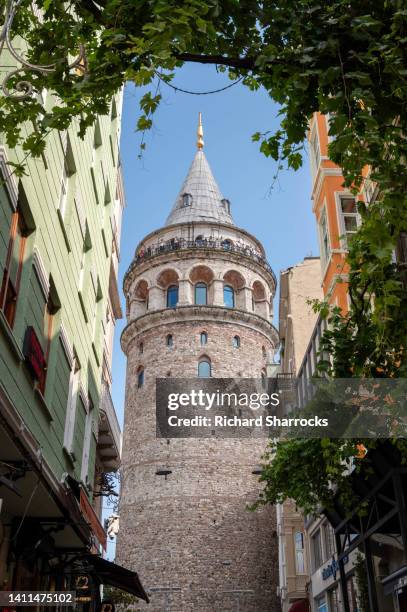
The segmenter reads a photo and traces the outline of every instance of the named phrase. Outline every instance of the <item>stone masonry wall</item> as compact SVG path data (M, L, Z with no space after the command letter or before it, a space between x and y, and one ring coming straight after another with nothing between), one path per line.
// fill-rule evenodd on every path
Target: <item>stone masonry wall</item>
M140 604L139 610L193 612L228 611L255 612L277 612L281 608L276 596L278 580L278 552L274 509L270 507L251 513L246 507L256 499L261 487L252 471L259 462L267 440L212 440L208 439L170 440L155 438L155 377L196 377L199 357L206 355L211 359L213 377L259 377L275 347L273 341L252 323L231 320L226 311L224 321L213 321L211 315L204 315L200 321L188 321L188 308L178 318L175 310L173 321L166 321L149 329L147 320L140 331L135 327L128 344L126 407L123 447L123 479L121 505L121 529L118 539L118 562L136 570L151 596L150 606ZM137 390L137 370L141 366L145 367L145 384ZM204 330L208 335L208 345L200 346L200 334ZM233 348L232 338L239 334L241 341L240 348ZM172 470L166 478L155 473L161 468ZM173 334L173 346L168 348L165 341L168 334Z

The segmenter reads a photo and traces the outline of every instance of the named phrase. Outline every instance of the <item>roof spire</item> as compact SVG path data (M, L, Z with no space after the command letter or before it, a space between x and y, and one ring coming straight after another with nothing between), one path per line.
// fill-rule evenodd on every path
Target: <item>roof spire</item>
M203 113L199 112L198 120L197 141L197 146L198 150L202 150L204 146L203 133L202 118L202 114Z

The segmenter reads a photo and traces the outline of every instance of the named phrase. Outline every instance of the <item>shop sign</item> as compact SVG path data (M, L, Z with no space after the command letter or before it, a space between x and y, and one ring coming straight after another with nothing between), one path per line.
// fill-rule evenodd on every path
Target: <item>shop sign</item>
M339 571L339 563L335 557L333 555L331 563L327 565L323 570L322 568L322 580L326 580L332 576L334 580L336 580L336 576ZM344 565L346 565L349 560L349 556L344 556L343 561Z

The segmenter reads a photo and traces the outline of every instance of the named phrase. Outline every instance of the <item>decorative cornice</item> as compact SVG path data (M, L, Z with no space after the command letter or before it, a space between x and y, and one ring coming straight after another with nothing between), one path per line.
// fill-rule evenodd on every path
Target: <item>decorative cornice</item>
M37 247L34 247L33 258L33 266L36 272L42 290L45 298L47 301L49 292L50 285L49 280L49 276L46 271L42 258Z
M276 346L279 342L278 333L275 327L266 319L257 314L238 309L232 309L220 306L206 305L208 306L187 305L174 308L164 309L146 313L130 322L124 329L121 335L121 345L124 352L128 354L129 346L138 334L158 327L176 324L192 323L196 323L201 325L208 321L219 323L238 325L248 328L254 329L262 334Z
M342 172L341 168L337 167L331 168L332 167L325 168L327 167L320 166L314 182L313 187L311 194L311 198L314 202L313 208L313 212L315 212L323 182L323 179L329 176L342 176Z

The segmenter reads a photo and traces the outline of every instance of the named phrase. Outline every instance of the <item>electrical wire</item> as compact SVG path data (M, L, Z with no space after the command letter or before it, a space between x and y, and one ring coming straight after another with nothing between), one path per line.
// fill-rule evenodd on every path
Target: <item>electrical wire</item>
M243 76L226 86L215 90L205 91L193 91L184 89L176 86L164 79L162 75L158 71L154 71L155 74L160 81L164 83L169 87L178 92L179 92L191 95L209 95L222 92L234 86L243 80L245 77Z

